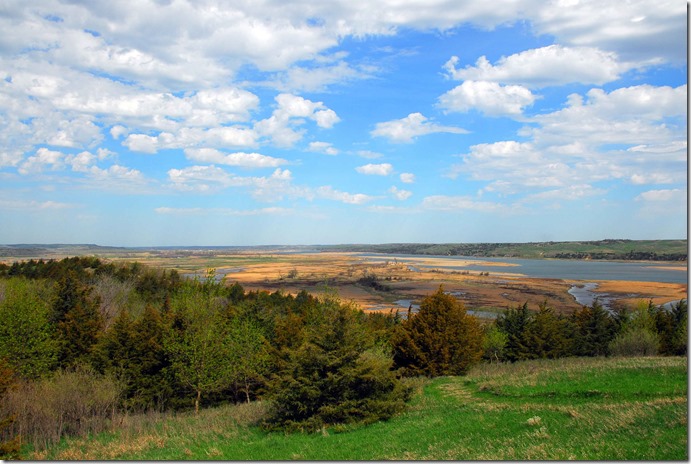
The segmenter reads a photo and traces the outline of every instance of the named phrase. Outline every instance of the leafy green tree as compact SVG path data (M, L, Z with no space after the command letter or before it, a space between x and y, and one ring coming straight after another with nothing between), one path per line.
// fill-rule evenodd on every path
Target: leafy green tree
M228 341L230 356L227 361L230 365L232 380L245 395L247 402L250 403L252 388L262 380L270 365L270 357L268 347L261 328L257 323L247 319L237 319L230 322L228 334Z
M192 283L181 289L172 300L172 306L180 325L165 334L163 347L171 362L173 371L180 382L195 392L195 412L199 411L202 395L219 391L231 386L234 377L230 361L232 354L228 338L229 330L227 318L212 304L212 296L207 287Z
M15 372L24 377L34 379L45 375L57 366L57 346L52 328L49 322L50 310L45 298L46 290L43 283L28 280L24 278L11 278L3 282L4 298L0 300L0 358L5 358Z
M364 325L362 312L342 304L333 298L326 298L318 304L320 316L306 322L307 333L303 342L295 348L288 350L286 361L267 386L272 407L264 426L269 429L298 430L314 431L328 425L358 423L367 423L388 418L403 408L409 392L397 378L392 370L392 359L375 347L373 338Z
M609 344L609 351L612 356L657 356L660 342L657 333L637 327L629 327L619 333Z
M394 348L394 361L397 367L402 368L407 375L425 375L429 376L452 375L462 375L474 364L480 360L483 352L483 338L479 323L476 317L468 315L464 306L452 296L444 292L441 285L437 292L426 297L422 302L418 313L401 323L392 340Z
M487 324L485 328L483 340L483 357L491 362L495 361L498 362L504 359L504 354L507 342L508 342L508 336L498 328L496 324Z

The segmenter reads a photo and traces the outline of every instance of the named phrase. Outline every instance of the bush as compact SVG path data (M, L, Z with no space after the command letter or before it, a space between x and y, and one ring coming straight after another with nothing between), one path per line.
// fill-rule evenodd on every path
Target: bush
M50 445L57 444L64 435L83 435L102 431L110 424L115 413L115 408L122 392L122 387L111 376L100 376L85 368L78 368L70 371L59 371L53 378L30 382L25 382L8 393L3 405L3 413L16 417L11 429L38 448L46 448Z
M268 390L272 405L269 415L263 425L268 430L316 431L326 426L345 424L368 423L388 418L403 409L409 393L391 369L392 363L391 357L374 346L374 339L366 329L362 313L332 300L321 303L322 310L318 320L308 322L308 333L305 339L298 347L291 349L281 370L270 382Z
M49 286L22 278L12 278L4 282L3 291L4 296L0 301L0 358L5 358L17 375L29 378L37 378L50 372L57 362L57 346L54 333L49 323L49 308L45 300L49 293Z
M634 328L620 333L609 345L610 354L613 356L629 357L638 356L653 356L658 354L660 343L659 335L649 330L641 328Z
M0 459L5 460L19 459L20 446L21 444L19 435L11 433L11 427L15 419L13 415L9 415L3 411L0 415ZM15 374L11 367L4 359L0 358L0 399L4 404L5 400L4 396L13 385L15 381Z

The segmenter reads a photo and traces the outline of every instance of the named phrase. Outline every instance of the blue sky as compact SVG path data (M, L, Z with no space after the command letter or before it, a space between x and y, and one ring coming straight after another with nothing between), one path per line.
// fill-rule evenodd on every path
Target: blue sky
M182 1L16 1L0 6L0 243L92 243L121 246L316 244L414 242L512 242L564 240L687 238L687 55L686 5L677 0L624 2L578 1L335 0L328 2L267 0L247 2Z

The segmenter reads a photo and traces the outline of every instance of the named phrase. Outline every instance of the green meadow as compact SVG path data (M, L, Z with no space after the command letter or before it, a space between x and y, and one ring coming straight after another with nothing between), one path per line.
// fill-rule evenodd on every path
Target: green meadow
M23 457L29 459L74 460L489 460L688 460L688 373L686 357L642 357L638 358L566 358L555 360L524 361L511 364L479 364L465 376L409 379L416 391L406 411L386 421L358 427L331 427L316 433L268 433L258 426L266 411L266 404L259 402L206 409L194 414L128 416L119 419L109 432L86 438L65 439L60 444L45 451L24 450Z

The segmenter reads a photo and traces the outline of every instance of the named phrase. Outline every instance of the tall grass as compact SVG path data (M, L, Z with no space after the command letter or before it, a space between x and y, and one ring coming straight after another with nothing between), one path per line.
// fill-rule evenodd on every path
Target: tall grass
M387 421L356 428L330 428L311 434L265 433L255 426L265 412L263 403L238 406L228 406L202 411L198 416L183 414L167 418L130 417L127 427L88 439L68 440L44 453L26 453L30 459L233 460L556 460L688 460L687 385L687 358L646 357L642 358L576 358L478 366L463 377L446 377L434 379L416 379L416 392L406 412Z

